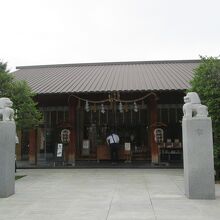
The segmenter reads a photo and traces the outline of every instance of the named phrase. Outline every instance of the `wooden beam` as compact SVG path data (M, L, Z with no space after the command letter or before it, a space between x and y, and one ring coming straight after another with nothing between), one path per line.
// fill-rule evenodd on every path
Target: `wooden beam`
M29 162L32 164L36 164L37 160L36 154L37 152L37 142L36 135L36 131L35 129L31 129L29 135Z
M148 108L149 106L150 116L150 138L151 156L151 162L154 163L158 163L159 161L159 155L157 143L155 142L154 133L154 129L156 128L157 120L157 105L156 96L151 96L149 99Z
M75 164L76 148L76 111L77 103L75 100L73 103L72 101L70 105L69 106L69 121L71 125L70 134L70 140L68 148L68 163L73 165Z
M18 143L16 143L16 150L15 148L16 156L16 160L21 160L21 130L19 130L17 131Z

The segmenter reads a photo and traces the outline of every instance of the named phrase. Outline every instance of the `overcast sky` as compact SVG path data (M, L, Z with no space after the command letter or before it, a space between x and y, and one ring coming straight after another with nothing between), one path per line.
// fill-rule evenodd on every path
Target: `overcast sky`
M216 56L220 55L220 0L0 0L0 4L1 8L0 13L1 29L0 38L0 59L8 63L9 68L12 70L17 66L70 63L125 61L165 60L176 59L198 59L200 55Z

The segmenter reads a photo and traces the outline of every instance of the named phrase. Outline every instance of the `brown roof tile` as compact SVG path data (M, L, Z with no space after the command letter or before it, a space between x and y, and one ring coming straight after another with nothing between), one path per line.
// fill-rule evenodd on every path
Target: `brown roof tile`
M56 93L68 93L91 92L125 91L147 91L170 90L184 90L189 88L189 82L192 78L194 69L199 65L200 60L183 60L178 61L163 61L129 62L104 63L66 64L55 65L33 66L17 67L17 71L13 73L18 80L26 80L33 91L39 94Z

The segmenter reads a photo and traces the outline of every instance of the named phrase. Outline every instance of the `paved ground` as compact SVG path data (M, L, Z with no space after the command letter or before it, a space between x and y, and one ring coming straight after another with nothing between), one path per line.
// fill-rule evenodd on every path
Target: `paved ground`
M28 176L16 181L16 194L6 199L0 199L0 220L85 220L148 220L176 220L180 219L185 220L191 219L200 220L209 220L220 219L220 184L216 185L216 200L189 200L184 196L183 187L183 171L176 169L95 169L53 169L49 170L45 169L36 170L18 170L17 175L25 174Z
M74 167L70 164L68 164L56 163L56 166L54 166L54 161L38 161L37 166L36 164L32 164L31 165L29 161L17 161L17 167L21 169L32 169L39 168L54 169L52 168L59 169L59 168L66 169L70 169L77 168L75 169L82 168L90 168L88 169L95 168L112 168L112 164L111 161L103 161L97 162L96 160L92 161L87 161L85 160L81 161L77 160ZM175 163L174 162L170 163L166 163L152 164L151 162L141 161L132 161L131 163L123 161L121 161L114 165L114 168L151 168L156 169L154 168L159 168L163 169L163 168L167 169L168 167L171 168L177 168L182 169L183 167L183 162Z

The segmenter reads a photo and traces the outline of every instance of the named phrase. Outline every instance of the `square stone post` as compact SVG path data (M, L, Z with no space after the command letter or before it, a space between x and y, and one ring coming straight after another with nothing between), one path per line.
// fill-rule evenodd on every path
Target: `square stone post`
M193 117L191 118L183 117L182 125L183 131L183 141L184 163L184 174L185 192L186 196L190 199L215 199L215 190L214 171L213 150L212 127L211 118L207 117Z
M13 194L14 194L15 190L15 137L16 133L15 128L15 122L13 121L0 121L0 198L6 198Z

